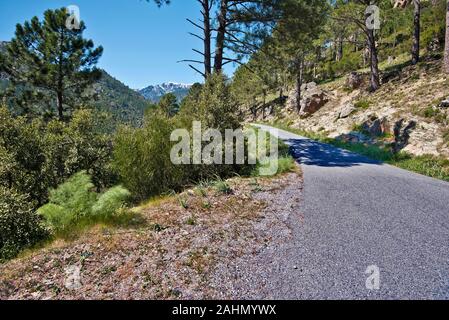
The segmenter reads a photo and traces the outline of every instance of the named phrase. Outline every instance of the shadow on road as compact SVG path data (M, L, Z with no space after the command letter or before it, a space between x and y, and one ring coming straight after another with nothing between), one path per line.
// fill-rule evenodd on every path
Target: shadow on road
M301 164L326 167L346 167L355 166L363 164L376 164L381 165L381 162L359 155L325 144L307 139L292 139L284 141L290 146L290 152L294 158L298 160Z

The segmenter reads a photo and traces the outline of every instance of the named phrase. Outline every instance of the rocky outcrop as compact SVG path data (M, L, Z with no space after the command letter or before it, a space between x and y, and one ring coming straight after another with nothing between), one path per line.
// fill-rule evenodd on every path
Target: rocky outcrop
M405 119L401 119L395 123L394 130L395 141L393 145L393 151L396 153L400 151L406 147L408 145L410 137L411 132L416 128L417 123L413 120L406 122Z
M388 123L388 121L386 117L379 118L377 115L373 114L369 115L367 120L362 123L361 128L362 130L368 134L373 137L376 137L389 133L390 129Z
M305 84L301 87L302 96L300 114L304 115L308 115L312 114L316 112L324 106L329 100L328 95L313 82Z

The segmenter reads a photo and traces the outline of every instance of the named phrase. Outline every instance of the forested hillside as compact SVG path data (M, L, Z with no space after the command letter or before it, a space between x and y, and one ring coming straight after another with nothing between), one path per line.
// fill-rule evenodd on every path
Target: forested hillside
M106 71L102 70L102 76L94 88L96 95L92 102L95 109L107 112L111 114L113 119L116 124L127 123L137 126L141 125L143 120L144 111L148 108L149 104L139 93L131 89L118 80L111 76Z

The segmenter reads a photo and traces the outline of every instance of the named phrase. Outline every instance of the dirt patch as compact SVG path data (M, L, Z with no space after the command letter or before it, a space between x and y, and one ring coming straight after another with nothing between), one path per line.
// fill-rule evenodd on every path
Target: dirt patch
M243 269L246 261L251 261L268 247L288 238L289 230L283 222L290 210L279 210L280 206L288 206L299 200L302 177L297 173L290 173L273 179L233 179L228 182L232 189L230 194L221 193L210 187L201 190L193 189L182 194L152 203L139 209L146 225L137 229L117 229L99 226L72 242L58 242L47 248L0 266L0 299L206 299L236 297L227 279L236 278L235 269L240 260ZM286 190L290 190L289 199L286 199Z

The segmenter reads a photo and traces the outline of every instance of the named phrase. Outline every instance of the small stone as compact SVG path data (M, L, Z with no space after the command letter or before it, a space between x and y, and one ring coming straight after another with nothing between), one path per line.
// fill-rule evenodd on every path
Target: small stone
M343 119L349 117L353 112L357 110L355 106L351 103L348 103L342 108L339 114L339 119Z

